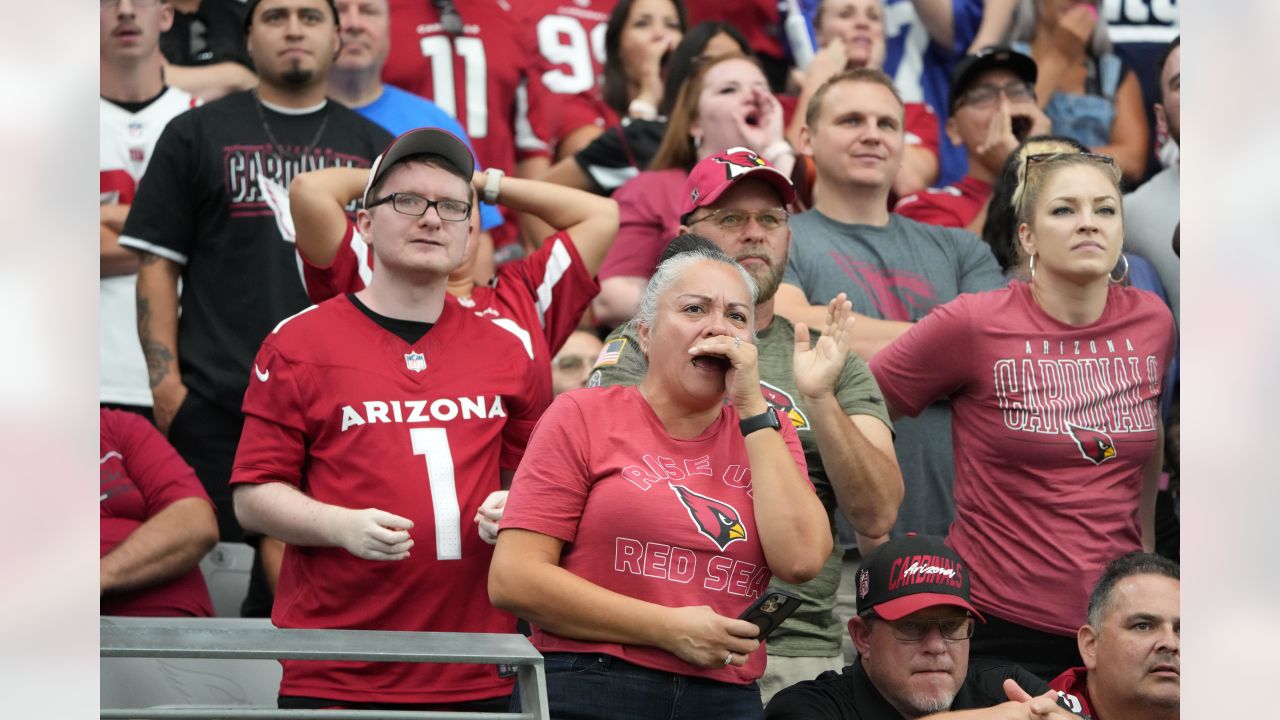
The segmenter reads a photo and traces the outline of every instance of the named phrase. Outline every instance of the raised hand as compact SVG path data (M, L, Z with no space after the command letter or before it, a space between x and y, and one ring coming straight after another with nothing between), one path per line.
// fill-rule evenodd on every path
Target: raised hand
M796 325L793 370L797 388L804 397L815 398L833 394L838 380L848 356L852 349L853 329L856 317L852 313L852 306L845 293L841 293L828 304L827 321L827 331L812 346L808 326L802 323Z
M345 509L337 528L337 543L353 555L362 559L378 561L396 561L406 559L414 542L407 531L413 527L412 521L375 508L360 509Z
M704 339L689 349L690 355L718 355L729 359L730 367L726 375L725 382L728 398L738 412L740 417L749 417L765 411L768 407L761 394L758 364L758 355L756 346L748 340L728 335L718 335Z
M705 668L714 668L729 665L740 667L746 664L747 656L761 645L756 638L760 627L748 621L722 616L707 606L686 606L671 609L670 616L660 647L694 665Z

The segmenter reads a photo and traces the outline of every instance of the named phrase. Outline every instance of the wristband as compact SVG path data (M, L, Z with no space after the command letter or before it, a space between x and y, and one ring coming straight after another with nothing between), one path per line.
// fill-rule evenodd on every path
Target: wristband
M628 107L628 116L635 119L652 120L656 118L658 113L656 108L652 103L640 98L633 99Z
M497 202L500 189L500 182L505 173L501 169L495 168L490 168L485 171L487 179L484 188L482 198L484 202L494 206Z
M786 140L778 140L766 148L761 154L766 159L772 163L777 158L782 156L795 154L794 150Z

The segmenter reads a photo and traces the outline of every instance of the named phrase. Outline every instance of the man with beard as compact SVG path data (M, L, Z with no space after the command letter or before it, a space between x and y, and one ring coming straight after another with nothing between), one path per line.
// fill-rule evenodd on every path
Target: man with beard
M785 270L791 238L786 207L796 196L789 179L747 148L736 148L701 160L686 181L679 233L700 233L738 261L758 283L756 326L762 390L767 402L788 414L804 446L811 480L832 520L837 505L857 531L872 538L886 534L895 520L904 489L894 452L892 434L881 394L864 361L846 347L829 346L845 357L842 371L819 384L799 383L793 358L798 350L810 348L812 332L798 331L791 322L774 313L774 294ZM764 701L782 688L826 670L838 670L843 664L840 624L833 611L841 572L842 553L836 548L818 577L798 587L774 579L771 586L798 593L807 602L768 639L768 666L760 684ZM648 362L639 349L634 322L627 322L607 340L589 382L590 386L636 384L643 378ZM850 308L842 294L829 305L826 323L845 322Z
M849 631L860 656L841 672L825 672L818 678L797 684L778 694L766 709L767 720L914 720L924 717L955 720L1065 720L1078 717L1067 709L1078 709L1079 701L1073 696L1054 692L1039 678L1014 665L980 665L969 662L969 641L978 622L986 622L971 604L969 566L937 536L910 534L888 541L866 557L856 577L857 615L849 621Z
M1078 643L1085 666L1069 669L1050 683L1051 687L1074 695L1082 701L1081 710L1097 720L1121 718L1128 720L1177 720L1180 715L1180 570L1177 564L1156 554L1133 552L1112 561L1104 570L1090 597L1087 621L1078 631Z
M326 77L339 48L337 16L332 0L250 0L246 22L248 49L261 78L257 90L234 94L176 117L161 135L122 232L119 244L140 252L137 288L138 333L147 363L156 424L201 479L218 510L220 537L234 542L243 536L233 514L228 482L243 422L240 410L255 353L273 326L309 305L297 268L287 204L287 186L298 173L330 166L367 167L391 139L390 134L351 111L326 99ZM178 282L182 278L180 315Z

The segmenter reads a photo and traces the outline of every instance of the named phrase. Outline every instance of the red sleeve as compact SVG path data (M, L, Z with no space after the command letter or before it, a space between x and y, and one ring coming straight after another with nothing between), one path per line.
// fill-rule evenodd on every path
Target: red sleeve
M965 224L957 213L949 206L938 201L937 194L923 190L900 199L893 209L895 213L919 222L945 227L964 228Z
M299 249L297 253L302 265L304 283L311 302L317 304L336 296L364 289L371 277L372 267L372 254L353 224L348 220L345 233L332 263L326 267L313 264Z
M673 195L663 187L662 181L684 183L683 179L677 180L673 173L643 173L625 184L614 193L613 199L619 203L620 225L614 242L604 260L598 274L601 280L619 276L648 277L653 273L662 250L675 235L668 237L667 223L678 223L678 206L671 204Z
M966 363L973 357L970 328L971 322L970 297L963 296L935 308L903 335L873 357L869 365L888 405L904 415L915 416L936 400L951 396L964 385L969 375Z
M110 426L110 433L119 449L126 472L143 497L146 518L152 517L176 501L194 497L212 503L194 471L151 423L137 414L121 411L100 412L102 424Z
M940 129L937 116L927 103L906 103L905 108L904 128L906 132L906 145L919 145L930 151L935 157L939 157L940 135Z
M515 41L519 46L520 57L524 58L524 69L523 78L517 91L513 124L516 161L537 157L551 157L551 142L555 138L556 124L553 119L557 100L556 96L549 92L543 82L542 77L548 66L533 43L533 32L526 28Z
M502 528L519 528L529 530L570 542L574 541L582 513L593 481L588 462L589 439L585 420L576 401L568 395L560 395L547 410L533 433L523 460L514 478L501 523Z
M541 248L525 259L508 263L500 267L498 280L500 292L509 292L502 287L505 282L516 285L515 291L523 293L532 298L551 353L555 354L574 330L592 299L599 291L599 285L588 273L570 236L563 231L546 238Z
M255 360L242 408L245 422L235 458L230 484L258 484L270 482L286 482L297 487L302 487L302 470L306 455L306 423L296 366L286 358L269 341L262 346Z

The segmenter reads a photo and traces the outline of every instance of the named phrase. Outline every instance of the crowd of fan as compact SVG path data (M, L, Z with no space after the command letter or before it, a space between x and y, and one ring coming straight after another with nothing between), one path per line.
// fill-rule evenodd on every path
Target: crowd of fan
M294 627L514 633L520 620L545 658L552 717L987 718L1177 718L1179 705L1178 408L1180 49L1168 3L1034 0L101 0L101 614L213 616L198 562L218 541L250 543L257 557L242 614ZM284 661L281 708L505 710L519 699L491 666ZM764 641L744 611L789 608L798 606Z

